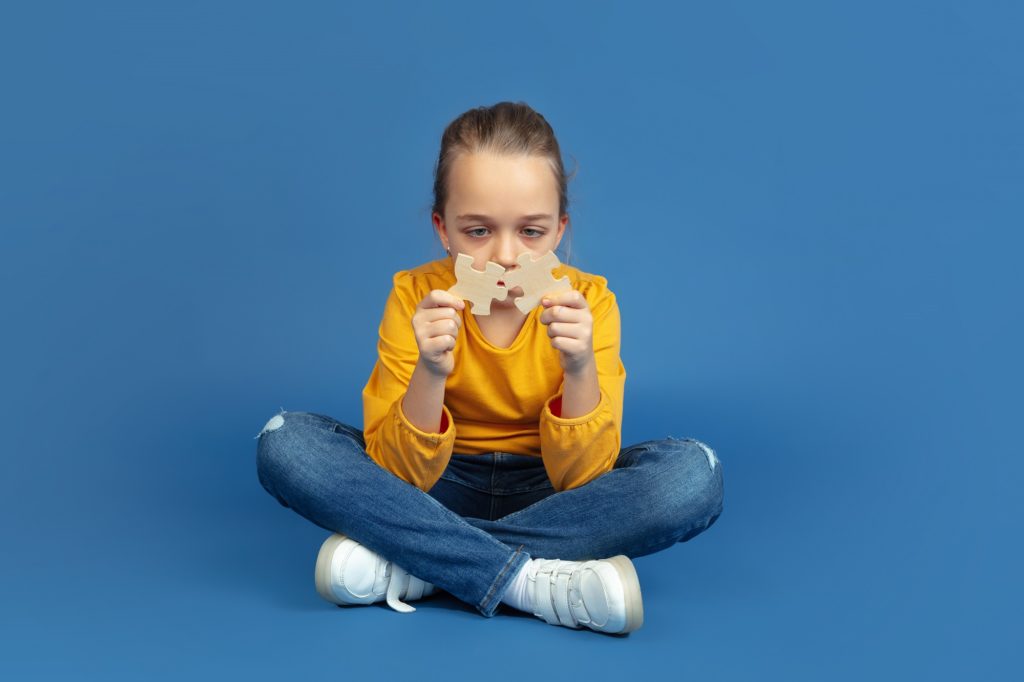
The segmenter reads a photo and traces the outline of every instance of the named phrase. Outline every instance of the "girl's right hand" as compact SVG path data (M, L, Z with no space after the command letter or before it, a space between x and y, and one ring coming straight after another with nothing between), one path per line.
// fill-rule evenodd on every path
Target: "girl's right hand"
M466 304L462 299L444 290L436 289L429 292L418 305L412 317L412 323L419 352L419 362L435 375L448 376L454 370L454 356L453 351L462 322L459 312L465 308Z

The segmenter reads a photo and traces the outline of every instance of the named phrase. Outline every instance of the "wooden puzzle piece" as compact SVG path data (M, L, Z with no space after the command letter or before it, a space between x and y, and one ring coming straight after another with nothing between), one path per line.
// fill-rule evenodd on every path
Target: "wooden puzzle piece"
M488 261L485 270L481 271L473 268L473 257L460 252L456 257L455 268L457 283L451 287L447 291L471 303L471 313L482 316L490 314L491 299L506 300L508 288L497 284L497 280L501 280L506 270L499 264Z
M518 286L522 287L524 294L514 299L514 303L521 312L528 313L540 303L541 298L548 294L572 289L569 278L564 276L556 280L550 272L561 264L555 254L551 250L536 260L532 260L529 253L522 253L516 258L520 268L505 273L503 280L506 288L510 290Z

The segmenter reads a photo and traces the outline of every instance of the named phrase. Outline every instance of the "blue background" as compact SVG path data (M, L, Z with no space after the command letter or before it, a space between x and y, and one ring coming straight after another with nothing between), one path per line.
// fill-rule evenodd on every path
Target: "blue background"
M218 674L280 679L397 673L494 679L668 673L687 679L1020 679L1022 643L1021 278L1024 89L1021 5L1010 2L804 3L444 3L28 3L0 10L0 284L3 288L0 621L0 676L177 679ZM312 564L325 532L274 501L257 483L254 435L278 409L318 411L360 425L360 392L374 363L377 326L393 273L444 254L430 227L432 172L443 127L463 110L504 100L525 100L552 122L571 170L572 263L607 277L621 304L626 388L624 442L671 436L700 438L715 447L725 471L725 511L711 531L636 563L645 595L645 626L625 639L550 626L530 616L486 618L445 594L418 603L415 615L400 615L380 605L343 611L322 601L313 590Z

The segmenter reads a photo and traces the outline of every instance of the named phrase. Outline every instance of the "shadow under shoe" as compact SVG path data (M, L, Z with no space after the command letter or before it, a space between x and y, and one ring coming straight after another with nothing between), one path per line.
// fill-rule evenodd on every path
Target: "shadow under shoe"
M413 613L416 609L401 600L415 600L436 593L437 587L409 574L404 569L343 534L335 533L325 540L318 553L315 569L315 583L317 592L326 600L341 606L346 606L375 603L384 600L394 610L405 613Z

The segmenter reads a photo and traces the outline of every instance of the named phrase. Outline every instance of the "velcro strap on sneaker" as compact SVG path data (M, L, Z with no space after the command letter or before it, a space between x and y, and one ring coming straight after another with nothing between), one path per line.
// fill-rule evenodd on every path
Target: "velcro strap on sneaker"
M575 622L581 625L589 625L592 620L583 600L581 584L583 572L590 562L586 562L579 567L570 578L568 589L568 603L574 617Z
M537 568L534 599L534 615L543 618L547 623L565 626L576 629L580 627L574 617L569 604L569 584L573 571L574 562L570 562L554 559L545 561Z
M569 605L569 583L572 572L572 566L560 566L555 575L555 609L562 624L569 627L576 627L576 620Z
M421 579L410 574L408 587L405 596L404 594L405 599L409 601L419 599L422 597L427 588L428 583Z
M392 562L391 567L392 571L386 595L387 604L393 609L400 612L407 613L415 611L415 608L401 601L400 598L407 590L409 582L410 576L405 570Z
M533 597L534 615L543 619L550 624L560 624L554 605L553 584L552 574L557 564L557 559L541 562L536 571Z

